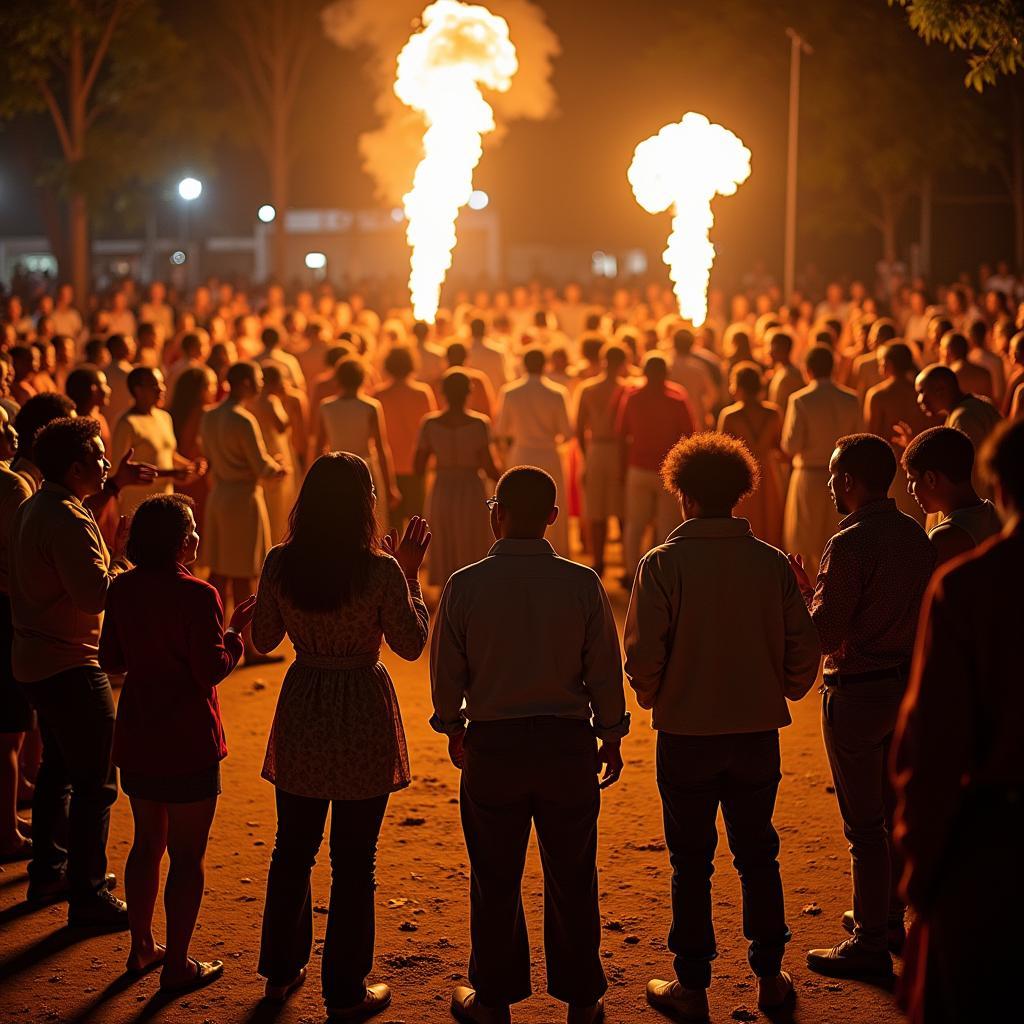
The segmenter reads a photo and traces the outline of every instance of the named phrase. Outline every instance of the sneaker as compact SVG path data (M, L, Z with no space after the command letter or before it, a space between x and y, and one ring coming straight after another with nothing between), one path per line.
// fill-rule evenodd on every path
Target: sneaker
M328 1024L335 1022L364 1019L382 1011L390 1005L392 998L392 992L386 984L374 984L367 987L362 1001L347 1007L327 1007Z
M887 932L887 939L889 951L897 955L901 955L906 939L906 927L901 919L900 921L890 921ZM848 909L842 916L842 925L847 932L854 935L856 924L853 911Z
M26 896L26 901L37 906L42 906L67 900L70 894L70 883L64 870L58 876L51 880L44 882L38 882L30 881ZM116 874L109 872L105 874L104 884L107 891L115 889L117 884Z
M68 925L72 927L88 927L113 930L123 930L129 927L127 906L125 902L117 898L107 889L102 889L87 900L73 903L69 907Z
M451 1012L459 1020L469 1024L510 1024L511 1020L510 1010L507 1005L494 1007L486 1006L479 1001L476 991L468 986L457 986L453 992L451 1004Z
M808 952L807 961L809 968L819 973L836 977L861 977L890 976L893 972L892 958L888 951L880 951L866 950L856 938L850 938L829 949L813 949Z
M653 979L648 982L646 991L647 999L651 1006L674 1017L678 1020L689 1022L703 1022L709 1020L709 1003L706 989L692 989L684 987L677 981L666 981L659 979Z
M758 978L757 982L758 1002L758 1007L766 1011L780 1008L796 995L792 977L788 972L782 971L773 978Z
M596 1003L586 1006L575 1006L570 1004L567 1011L566 1024L597 1024L604 1020L604 1008L603 999L599 999Z

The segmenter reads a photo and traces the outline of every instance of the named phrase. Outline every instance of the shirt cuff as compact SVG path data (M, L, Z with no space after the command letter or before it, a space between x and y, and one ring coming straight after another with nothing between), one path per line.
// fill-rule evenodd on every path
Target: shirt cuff
M593 724L593 728L595 735L598 739L607 740L620 739L629 733L631 721L631 715L627 710L619 722L613 726L601 726L595 718Z
M452 722L443 722L435 712L430 718L429 723L432 729L438 733L450 736L466 730L466 718L460 713L458 719Z

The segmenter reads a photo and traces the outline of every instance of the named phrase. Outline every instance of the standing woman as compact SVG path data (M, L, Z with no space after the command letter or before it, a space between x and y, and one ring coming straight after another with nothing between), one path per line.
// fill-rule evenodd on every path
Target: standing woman
M730 377L730 390L735 402L721 411L717 430L743 441L756 461L760 471L753 491L740 501L734 512L734 517L747 519L755 537L779 548L782 544L782 528L785 497L782 483L781 444L782 416L778 406L760 399L764 384L758 364L743 362L734 367Z
M377 498L369 468L362 459L344 451L319 457L309 469L292 512L286 541L269 552L261 576L252 634L257 650L269 653L288 635L296 657L285 678L269 740L262 776L276 786L278 826L268 879L258 972L267 979L266 998L281 1003L304 979L312 947L311 869L321 843L327 812L331 809L330 853L332 868L331 896L322 961L322 990L330 1021L340 1021L384 1009L392 997L387 985L366 986L374 947L374 866L377 840L390 794L411 782L406 742L394 686L379 657L382 638L404 660L418 659L427 641L428 615L416 576L431 538L425 521L413 516L401 544L395 531L379 543L374 508Z
M207 365L185 369L179 375L175 383L169 409L179 454L192 462L199 462L204 455L199 434L200 422L204 411L216 402L218 383L216 375ZM210 488L210 478L206 473L188 479L175 481L175 491L189 496L193 502L193 512L201 534L203 528L205 508ZM199 563L204 564L200 556Z
M108 673L126 673L114 730L113 761L121 770L121 786L130 799L135 831L125 870L125 890L132 943L126 967L129 974L140 974L162 963L161 992L183 993L216 980L223 972L222 961L199 962L187 955L203 895L205 852L220 790L220 762L227 754L216 686L233 670L244 649L240 633L253 616L254 596L238 604L225 632L220 597L212 586L191 575L186 567L195 561L199 538L189 498L172 494L149 497L137 508L132 520L126 553L136 567L116 578L109 588L99 648L100 665ZM170 854L170 866L165 887L166 949L154 940L152 923L164 850Z
M431 455L435 460L435 476L426 512L438 533L429 562L429 583L443 587L453 572L485 557L492 543L488 516L483 505L487 497L481 473L496 481L500 475L490 450L490 422L485 416L465 409L473 382L461 368L451 368L442 378L440 390L447 406L444 411L427 415L422 421L414 462L414 472L422 479Z

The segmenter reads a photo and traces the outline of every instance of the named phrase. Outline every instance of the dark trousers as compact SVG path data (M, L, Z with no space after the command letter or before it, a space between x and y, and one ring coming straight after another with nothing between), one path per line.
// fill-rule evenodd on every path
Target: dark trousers
M675 956L674 966L679 983L690 989L708 988L711 981L711 962L718 955L712 918L711 881L718 838L717 823L718 807L722 807L728 840L741 881L744 935L750 943L747 959L758 977L773 977L779 972L786 943L789 939L778 860L780 844L772 819L781 774L778 732L768 732L714 736L686 736L659 732L657 750L657 780L663 804L665 834L673 871L671 892L673 920L667 944Z
M70 903L87 900L103 887L107 864L106 851L111 806L117 798L116 771L111 762L115 710L111 688L106 674L98 668L80 667L22 687L37 713L42 740L42 758L35 786L32 814L33 858L29 866L29 880L42 884L56 879L66 867L71 892Z
M888 769L890 748L906 680L895 678L825 687L822 710L822 732L852 859L853 905L857 939L868 949L886 951L888 922L902 922L904 908L896 893L902 869L891 837L895 796Z
M600 959L600 924L596 860L600 799L597 776L596 742L588 722L550 717L537 717L469 724L461 789L461 815L471 866L470 919L472 949L468 977L484 1005L500 1006L528 998L531 993L529 940L521 896L521 884L532 822L536 827L544 880L544 942L549 992L554 998L577 1005L593 1005L608 988Z
M326 800L293 795L276 789L278 827L268 877L258 972L274 985L288 984L309 963L313 941L311 874L323 837L328 807L331 811L330 852L332 875L329 910L321 966L323 999L329 1008L346 1007L363 1000L366 978L372 967L375 931L374 906L376 847L388 800L387 795L361 800Z

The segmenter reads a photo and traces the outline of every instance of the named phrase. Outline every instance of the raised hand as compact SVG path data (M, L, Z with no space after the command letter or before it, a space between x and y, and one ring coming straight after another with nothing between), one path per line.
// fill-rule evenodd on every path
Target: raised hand
M237 632L241 632L251 623L254 613L257 598L256 595L251 595L240 603L236 605L230 618L229 627Z
M893 445L901 449L905 449L909 444L915 435L912 426L904 421L898 421L892 428L893 432L890 440Z
M397 529L390 531L383 539L383 548L397 560L407 579L415 579L431 539L428 521L418 516L413 516L407 525L404 536L399 542Z
M156 478L157 468L145 462L133 462L134 448L129 448L119 463L112 479L116 487L120 490L127 486L150 484Z

